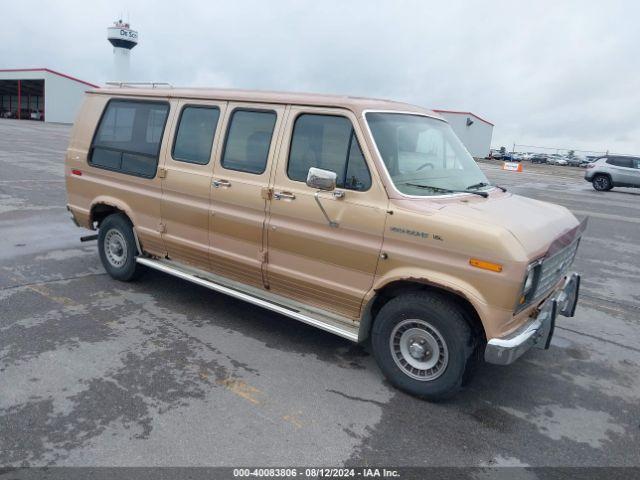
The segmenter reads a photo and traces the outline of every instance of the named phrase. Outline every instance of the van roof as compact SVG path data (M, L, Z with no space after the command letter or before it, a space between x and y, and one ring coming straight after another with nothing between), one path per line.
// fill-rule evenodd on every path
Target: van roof
M201 88L184 88L110 87L88 91L88 93L114 96L153 97L195 99L202 100L207 99L214 100L235 101L278 104L290 104L347 108L357 113L367 110L390 110L420 113L444 120L439 114L424 108L406 103L380 99L361 97L322 94L233 89Z

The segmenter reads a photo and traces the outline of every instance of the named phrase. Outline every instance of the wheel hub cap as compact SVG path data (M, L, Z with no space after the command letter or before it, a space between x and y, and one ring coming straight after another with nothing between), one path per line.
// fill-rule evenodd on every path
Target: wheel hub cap
M106 235L105 234L104 247L105 255L109 264L117 268L122 267L125 263L127 259L127 243L123 236L118 230L113 229L108 231Z
M434 380L444 373L448 362L448 350L443 337L435 327L426 321L417 319L409 319L399 323L392 332L390 340L390 348L395 363L404 373L412 378L423 381Z
M423 347L419 342L414 341L414 342L410 344L408 349L411 356L416 359L420 360L427 356L430 352Z

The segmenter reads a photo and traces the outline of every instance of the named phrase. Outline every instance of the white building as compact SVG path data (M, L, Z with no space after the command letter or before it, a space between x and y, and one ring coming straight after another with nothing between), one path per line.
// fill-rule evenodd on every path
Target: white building
M476 158L483 158L489 155L494 124L470 112L441 110L434 110L447 120L450 124L453 130L463 143L471 155Z
M77 112L81 104L84 92L99 86L47 68L29 68L27 69L0 69L0 118L8 118L42 120L48 122L73 123Z

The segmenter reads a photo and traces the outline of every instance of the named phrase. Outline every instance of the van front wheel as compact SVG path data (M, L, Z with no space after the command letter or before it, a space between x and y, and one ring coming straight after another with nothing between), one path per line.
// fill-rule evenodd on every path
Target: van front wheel
M137 249L132 225L128 218L122 214L112 214L105 219L100 225L98 239L98 245L100 258L103 266L109 275L115 279L123 281L131 281L138 277L142 271L142 267L136 262Z
M373 352L379 366L389 381L396 387L413 395L429 400L441 400L453 396L459 389L462 383L468 359L473 350L473 343L470 328L459 308L447 298L436 294L422 293L413 293L399 296L391 300L382 307L375 320L372 333L372 342Z

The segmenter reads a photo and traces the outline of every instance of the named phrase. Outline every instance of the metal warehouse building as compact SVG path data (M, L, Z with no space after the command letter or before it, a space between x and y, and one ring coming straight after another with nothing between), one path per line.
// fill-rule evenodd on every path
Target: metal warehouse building
M456 134L464 144L471 155L476 158L484 158L489 155L491 144L494 124L470 112L460 111L438 110L434 110L447 120Z
M28 69L0 69L0 117L5 118L40 120L49 122L72 123L83 99L84 92L89 88L98 88L97 85L45 68L30 68Z

